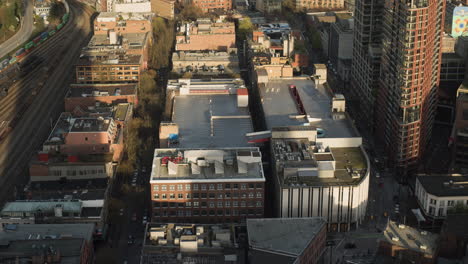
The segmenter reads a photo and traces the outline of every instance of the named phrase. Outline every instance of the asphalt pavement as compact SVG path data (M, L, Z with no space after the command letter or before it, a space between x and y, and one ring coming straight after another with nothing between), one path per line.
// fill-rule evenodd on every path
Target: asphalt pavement
M33 5L32 1L24 0L24 11L23 18L21 22L21 26L18 32L10 38L1 44L0 45L0 58L5 56L12 51L14 51L20 45L27 41L30 37L33 31L34 26L33 25Z

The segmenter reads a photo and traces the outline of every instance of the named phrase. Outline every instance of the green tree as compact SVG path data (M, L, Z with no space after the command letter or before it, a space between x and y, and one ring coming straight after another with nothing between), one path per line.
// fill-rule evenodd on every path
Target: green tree
M65 8L62 2L53 1L51 5L51 8L49 13L48 20L51 23L55 23L59 21L65 13Z
M174 41L174 25L173 21L169 21L164 19L160 17L156 17L152 22L154 42L151 48L151 54L150 67L154 69L158 69L165 68L169 66L171 53Z
M243 18L243 19L239 21L238 32L238 33L241 38L241 39L245 39L252 34L253 30L253 25L250 18L246 17L248 18Z

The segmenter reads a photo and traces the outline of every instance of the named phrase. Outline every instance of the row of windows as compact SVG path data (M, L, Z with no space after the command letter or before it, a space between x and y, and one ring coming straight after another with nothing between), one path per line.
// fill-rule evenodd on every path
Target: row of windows
M212 208L217 207L221 208L224 207L237 207L262 207L263 205L262 201L232 201L232 203L229 201L224 202L220 201L216 202L191 202L179 203L169 202L171 203L165 202L154 202L153 204L154 208L158 208L163 207L161 208L170 207L174 208L176 207L180 208L203 207L208 207Z
M210 190L215 190L232 189L239 189L239 185L240 185L240 189L246 190L248 186L249 189L253 189L255 188L259 189L263 188L263 184L259 183L254 184L254 183L245 184L247 183L238 184L236 183L233 184L227 183L225 184L185 184L185 187L183 184L171 185L154 185L153 188L154 191L160 191L158 190L166 191L168 188L171 192L172 191L176 190L181 191L185 189L187 191L191 190L193 187L193 190L199 190L199 188L202 190L207 190L207 188Z
M255 215L259 216L263 215L263 209L254 209L232 210L228 209L222 210L196 210L190 211L192 210L164 211L155 211L153 216L160 217L174 217L178 216L180 217L187 216L185 217L196 216L245 216L249 215L251 216Z
M104 169L89 169L85 170L70 170L64 171L64 176L72 176L81 175L81 176L88 175L104 174ZM62 176L62 171L60 170L51 170L50 173L50 175L55 176Z
M153 198L156 199L208 199L206 198L213 199L222 199L239 198L237 197L246 198L254 198L254 197L258 198L262 198L262 192L258 192L256 193L252 192L246 193L245 192L239 193L236 192L232 193L228 192L226 193L186 193L185 195L182 193L177 194L171 193L168 194L164 193L161 194L157 193L153 194Z

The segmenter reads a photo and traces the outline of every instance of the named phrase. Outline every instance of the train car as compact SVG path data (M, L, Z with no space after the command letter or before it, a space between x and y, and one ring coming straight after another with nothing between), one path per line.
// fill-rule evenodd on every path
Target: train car
M46 32L42 32L40 36L41 38L41 42L46 40L49 36L49 34L46 30Z
M57 24L56 30L58 31L59 30L63 27L63 23L62 23L58 25Z
M9 64L10 58L7 58L3 60L0 64L3 68L6 68Z
M49 36L53 36L56 32L56 30L53 30L49 31Z
M26 50L23 48L19 49L15 54L16 58L19 59L25 56L26 54Z
M41 40L41 36L39 36L35 38L34 37L33 42L37 45Z
M67 13L63 15L62 19L62 23L66 23L68 21L69 17L69 13Z
M31 41L27 43L24 48L26 51L27 52L31 51L35 46L35 43L32 41Z
M16 57L12 57L9 61L9 64L12 64L16 63L17 59Z

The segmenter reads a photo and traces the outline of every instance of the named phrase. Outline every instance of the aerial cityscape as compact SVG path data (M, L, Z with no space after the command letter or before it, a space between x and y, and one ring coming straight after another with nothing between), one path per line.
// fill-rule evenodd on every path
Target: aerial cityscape
M352 264L468 264L468 0L0 0L0 264Z

